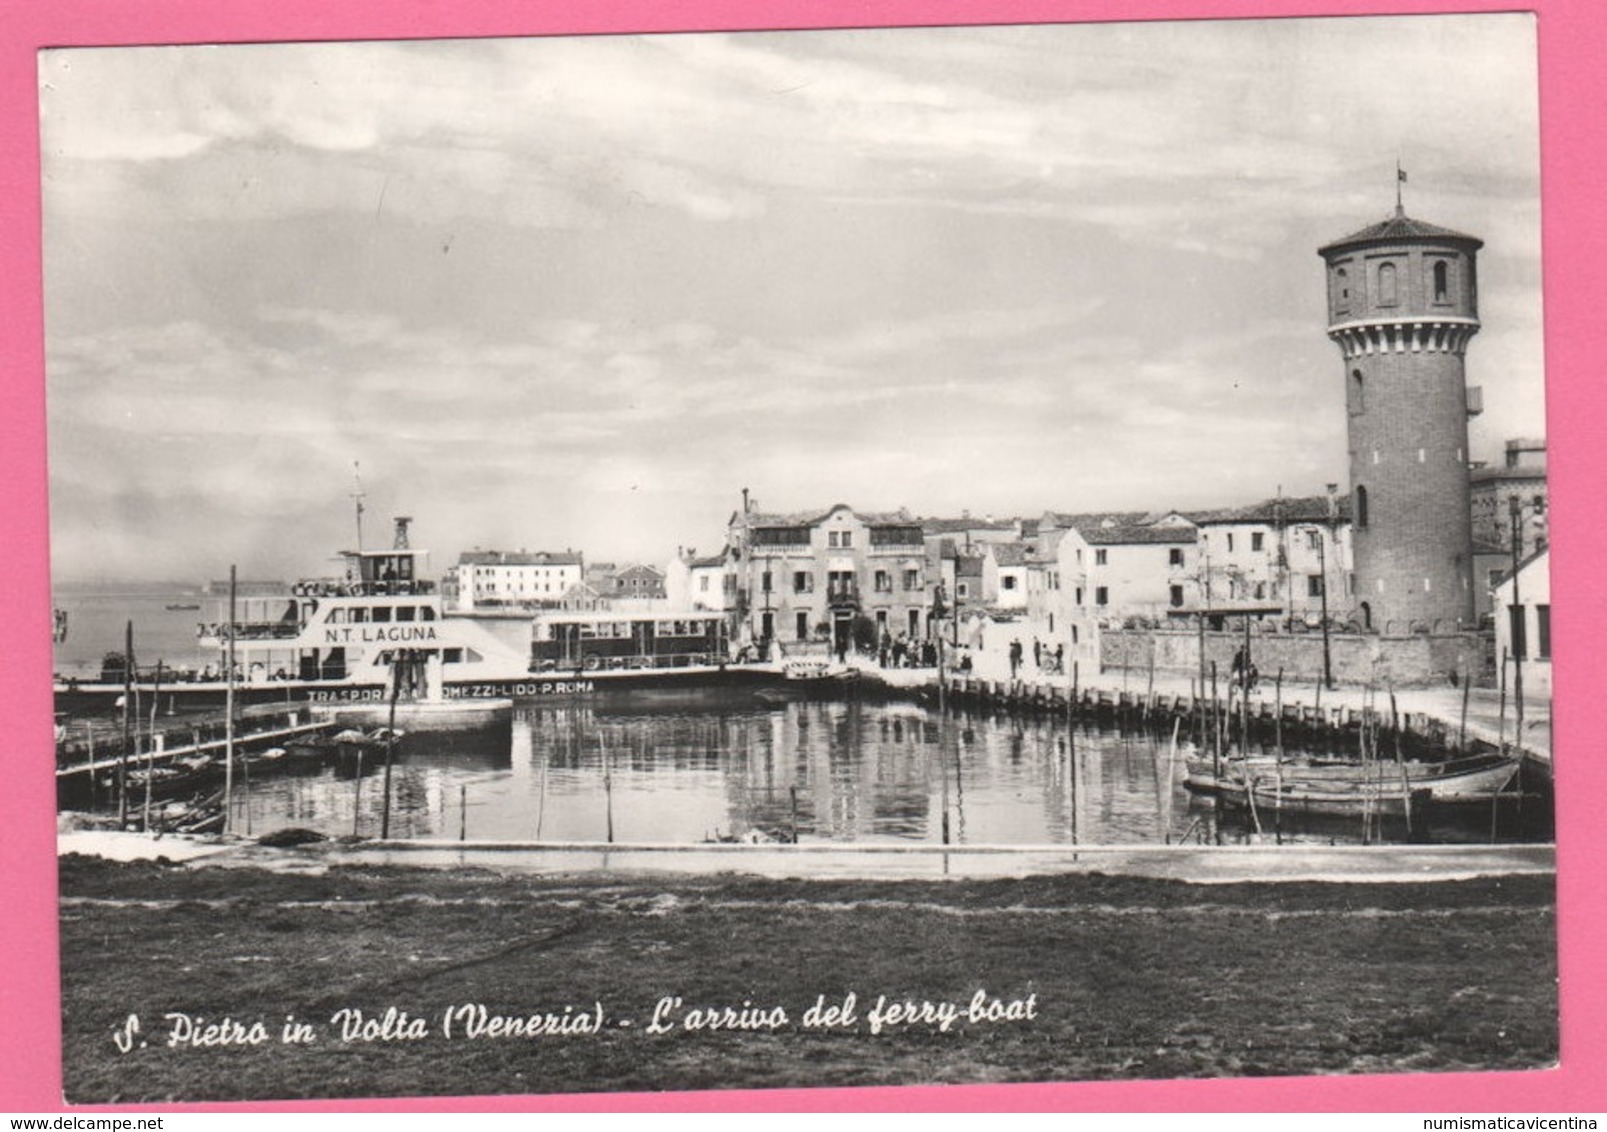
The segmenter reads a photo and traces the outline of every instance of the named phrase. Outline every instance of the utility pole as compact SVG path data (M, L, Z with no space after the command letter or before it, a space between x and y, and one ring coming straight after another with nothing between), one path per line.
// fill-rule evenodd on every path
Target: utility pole
M1333 689L1328 598L1328 573L1326 565L1326 543L1336 540L1337 520L1337 483L1330 483L1326 485L1327 491L1327 527L1326 536L1319 531L1319 567L1321 574L1320 590L1323 651L1324 686L1329 690Z
M1523 658L1527 650L1527 618L1520 596L1518 578L1522 548L1522 503L1518 497L1509 497L1509 516L1511 531L1512 600L1509 615L1509 624L1512 632L1513 690L1515 714L1515 740L1520 752L1523 736L1524 709L1522 673Z

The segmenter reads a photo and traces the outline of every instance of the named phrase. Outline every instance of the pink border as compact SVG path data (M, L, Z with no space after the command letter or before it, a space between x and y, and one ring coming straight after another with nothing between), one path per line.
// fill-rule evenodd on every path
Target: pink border
M0 966L0 1109L53 1112L62 1109L52 780L39 752L50 749L49 612L35 50L49 46L301 39L371 38L1046 21L1499 11L1512 8L1495 0L1064 0L886 0L872 7L846 0L635 0L539 7L516 0L481 0L455 7L389 0L279 0L271 5L192 0L136 5L117 0L11 1L0 14L0 198L8 221L0 230L0 357L7 363L0 389L0 479L18 505L9 512L12 583L0 589L0 609L21 679L0 680L0 716L11 766L0 801L0 893L6 962ZM334 1104L163 1106L181 1111L746 1110L1417 1111L1586 1112L1606 1110L1607 984L1594 960L1607 929L1607 897L1596 855L1604 844L1598 812L1584 799L1607 798L1607 765L1584 735L1582 708L1607 681L1607 660L1590 645L1607 631L1607 603L1591 595L1589 562L1607 560L1607 526L1590 485L1607 482L1607 398L1593 354L1607 324L1599 177L1607 173L1607 153L1595 109L1607 104L1607 10L1595 0L1531 0L1540 17L1545 285L1555 579L1570 613L1556 628L1559 772L1559 879L1563 1000L1563 1066L1554 1072L1228 1081L411 1100Z

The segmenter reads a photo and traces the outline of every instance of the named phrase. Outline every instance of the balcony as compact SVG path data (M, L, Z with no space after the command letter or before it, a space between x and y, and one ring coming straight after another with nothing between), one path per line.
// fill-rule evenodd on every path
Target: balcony
M826 604L829 609L849 609L856 610L860 607L861 601L859 587L853 583L833 583L826 588Z

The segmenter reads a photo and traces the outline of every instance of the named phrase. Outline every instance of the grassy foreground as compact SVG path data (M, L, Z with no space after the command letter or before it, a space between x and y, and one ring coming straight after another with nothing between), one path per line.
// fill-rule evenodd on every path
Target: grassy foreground
M393 868L341 868L316 876L66 858L61 861L65 1087L71 1103L997 1082L1527 1068L1553 1064L1558 1050L1554 896L1550 879L1529 877L1411 885L1270 884L1219 886L1096 876L965 882L790 882L737 877L529 877ZM544 1033L490 1034L492 1017L529 1019ZM820 1002L841 1007L852 992L854 1009L833 1019L806 1013ZM756 1029L709 1028L721 1007ZM874 1011L882 997L910 1005L911 1018ZM297 1042L281 1041L287 1014L308 1027ZM486 1027L466 1035L478 1004L486 1008ZM577 1029L601 1009L600 1033ZM241 1044L259 1020L261 1044Z

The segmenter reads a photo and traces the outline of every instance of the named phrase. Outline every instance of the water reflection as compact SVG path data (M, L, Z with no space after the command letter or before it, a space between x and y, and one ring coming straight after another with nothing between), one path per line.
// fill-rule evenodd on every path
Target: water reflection
M1182 787L1187 748L1148 733L1067 729L1063 720L938 713L900 703L806 702L773 707L700 711L617 711L585 705L521 706L511 720L480 730L408 735L395 748L390 826L392 837L687 844L717 838L843 842L991 844L1129 844L1243 839L1243 818L1223 815ZM380 760L370 760L359 775L328 770L256 781L235 815L235 827L258 833L292 825L332 834L380 834L384 793ZM1493 819L1503 840L1523 833L1503 807L1438 823L1430 839L1488 841ZM1361 840L1359 822L1316 823L1263 814L1264 832L1344 841ZM1385 828L1385 838L1405 839L1407 830Z

